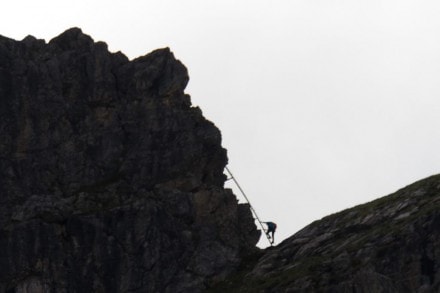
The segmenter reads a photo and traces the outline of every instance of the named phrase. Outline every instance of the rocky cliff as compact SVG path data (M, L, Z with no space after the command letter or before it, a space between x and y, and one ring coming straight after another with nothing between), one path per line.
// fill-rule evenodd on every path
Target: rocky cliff
M187 71L168 49L162 49L130 61L122 53L110 53L105 43L95 41L74 27L47 43L30 36L20 42L0 36L0 189L0 292L198 292L221 279L236 268L243 256L254 249L259 236L248 206L238 204L232 192L223 188L224 180L223 169L227 162L226 151L222 148L220 131L202 116L200 109L191 106L190 97L183 92L189 78Z
M74 27L47 43L30 36L19 42L0 36L0 198L0 292L12 293L67 292L415 292L440 292L440 175L417 182L384 198L329 216L311 224L277 246L264 251L254 248L259 236L248 206L239 204L231 191L224 188L223 170L227 162L226 151L222 148L220 132L190 101L184 90L188 80L187 70L167 48L130 61L121 53L110 53L105 43L95 41Z
M392 194L369 203L352 208L324 218L311 224L277 246L249 257L242 265L240 271L218 286L211 289L211 292L394 292L440 292L440 174L415 183Z

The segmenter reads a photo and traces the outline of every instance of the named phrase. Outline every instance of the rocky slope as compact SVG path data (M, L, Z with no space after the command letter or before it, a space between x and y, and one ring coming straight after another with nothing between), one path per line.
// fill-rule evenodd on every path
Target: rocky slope
M220 280L238 265L243 255L253 250L259 236L247 205L238 205L232 192L223 188L224 180L223 169L227 162L226 152L221 146L220 131L202 116L200 109L191 106L190 97L184 93L188 78L187 70L168 49L161 49L131 61L120 53L109 53L105 43L95 41L74 27L47 43L30 36L19 42L0 36L0 181L0 292L200 292L212 282Z
M217 287L211 288L210 292L427 292L440 292L440 174L415 183L392 194L369 203L331 215L313 223L283 242L278 246L251 256L242 264L241 270Z

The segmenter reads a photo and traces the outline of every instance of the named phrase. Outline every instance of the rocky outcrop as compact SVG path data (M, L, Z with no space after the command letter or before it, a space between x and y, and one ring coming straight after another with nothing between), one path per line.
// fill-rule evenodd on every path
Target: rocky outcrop
M211 288L211 292L400 292L440 292L440 174L415 183L386 197L324 218L311 224L277 246L262 253L255 254L242 264L241 271L218 286Z
M109 53L105 43L95 41L74 27L47 43L30 36L19 42L0 36L0 204L0 292L201 292L206 290L212 292L440 292L440 174L417 182L389 196L327 217L313 223L275 247L262 251L254 248L259 236L248 205L239 205L231 190L224 189L223 169L227 162L226 152L221 145L221 134L214 124L206 120L184 92L188 79L187 69L166 48L130 61L122 53Z
M109 53L105 43L95 41L74 27L47 43L30 36L19 42L0 36L0 203L0 292L197 292L220 280L237 266L245 253L253 250L259 237L248 206L238 204L232 192L223 188L224 180L223 169L227 162L226 152L221 146L220 131L202 116L200 109L191 106L190 97L183 92L189 78L186 69L168 49L161 49L131 61L120 53Z

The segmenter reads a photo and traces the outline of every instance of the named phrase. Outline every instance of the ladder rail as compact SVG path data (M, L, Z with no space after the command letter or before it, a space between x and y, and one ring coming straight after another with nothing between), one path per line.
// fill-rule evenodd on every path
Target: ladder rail
M230 175L230 179L232 179L244 197L249 205L250 208L255 217L259 223L262 229L262 230L270 244L272 247L272 243L269 237L266 233L266 229L264 228L263 223L258 216L258 215L250 202L244 191L241 187L237 180L236 180L234 176L227 166L225 166L225 168L229 174Z

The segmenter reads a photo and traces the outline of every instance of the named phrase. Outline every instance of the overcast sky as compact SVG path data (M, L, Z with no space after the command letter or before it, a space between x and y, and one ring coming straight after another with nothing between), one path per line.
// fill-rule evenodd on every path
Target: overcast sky
M380 0L350 0L346 1L316 0L250 0L107 1L14 0L3 3L0 21L0 35L20 40L29 34L47 41L73 26L79 27L97 41L106 41L111 51L121 51L131 58L146 54L156 48L169 47L188 68L191 77L186 92L191 95L193 104L201 107L205 116L219 127L223 136L223 146L228 149L231 169L262 219L275 221L278 225L278 243L313 221L340 210L384 196L415 181L440 172L440 1Z

